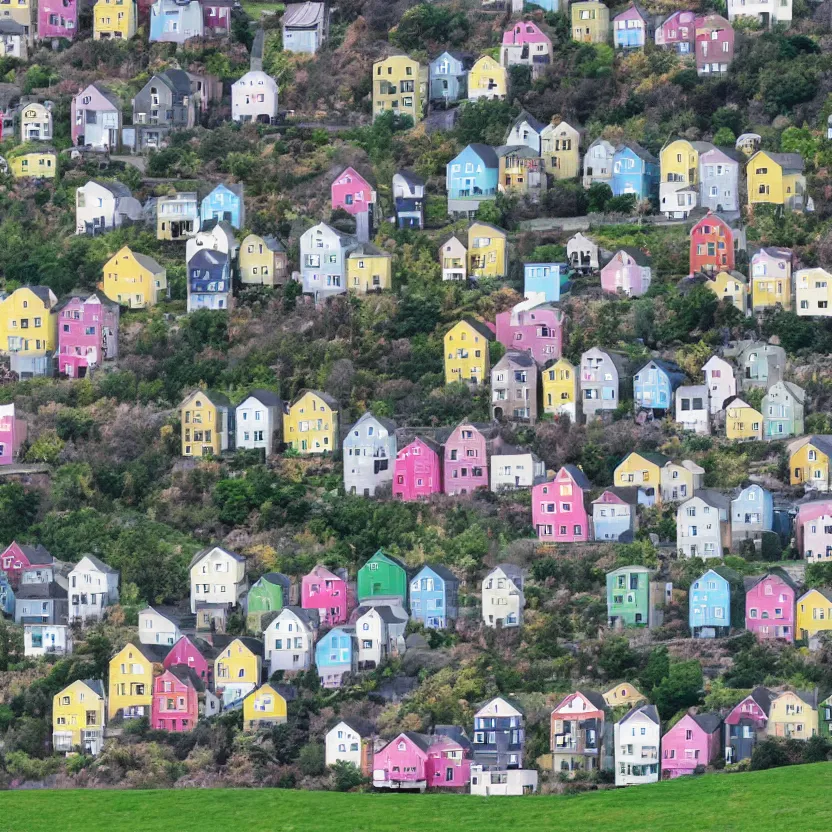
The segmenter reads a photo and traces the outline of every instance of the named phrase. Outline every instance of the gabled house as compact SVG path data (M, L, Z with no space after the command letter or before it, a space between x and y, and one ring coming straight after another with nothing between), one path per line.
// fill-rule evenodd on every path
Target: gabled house
M479 489L489 489L487 446L485 436L472 424L463 422L453 430L444 445L443 474L444 492L449 495L468 495Z
M105 722L105 694L102 680L76 680L53 696L52 719L52 747L55 752L71 752L77 749L86 754L95 756L103 749L103 734Z
M392 254L368 242L359 244L349 255L347 259L347 287L349 291L359 295L366 295L372 292L379 292L392 289Z
M583 273L596 271L600 268L599 253L599 248L591 239L579 232L568 240L566 247L568 260L572 268Z
M731 503L731 521L732 543L737 543L746 539L755 540L760 540L764 532L773 530L773 499L771 493L757 484L751 484L741 490Z
M473 759L476 764L494 768L498 770L522 769L525 742L524 713L516 704L502 697L495 697L477 710L474 716Z
M269 124L274 120L278 112L278 86L276 80L261 70L251 70L245 74L231 85L232 120L236 122L245 123L253 122Z
M119 306L107 298L94 293L86 297L77 295L69 297L56 307L58 318L58 372L72 378L84 378L90 369L102 365L104 361L118 357Z
M187 289L187 311L192 312L201 309L217 310L230 309L233 305L233 287L231 277L229 255L224 253L202 249L195 254L187 263L188 276Z
M744 3L739 0L728 0L727 9L729 18L732 22L738 17L748 17L753 18L764 27L770 27L777 23L789 24L792 20L793 10L792 0L780 0L776 2L772 0L755 0L754 2Z
M396 425L391 420L375 416L367 410L349 430L343 442L344 476L344 489L347 494L356 494L368 497L376 496L379 489L392 482L393 476L393 467L397 452Z
M727 496L711 489L700 489L690 498L679 505L676 514L676 526L677 534L676 545L677 551L681 557L692 558L696 557L704 559L721 558L731 545L731 501Z
M53 137L53 120L52 109L53 105L51 101L42 102L32 101L21 106L19 111L20 137L21 142L46 141L51 141Z
M804 414L805 390L790 382L778 381L769 388L762 400L763 428L763 439L777 439L803 435L804 430Z
M661 743L662 747L662 756L661 771L662 779L673 779L677 777L696 773L697 769L702 770L722 757L722 716L718 713L692 714L688 713L663 735Z
M533 357L527 352L512 349L507 351L491 371L491 413L494 420L522 421L533 425L537 419L537 408L539 377L538 365Z
M786 354L784 348L778 345L761 342L742 342L736 359L741 383L741 389L745 390L754 387L762 387L767 389L783 378L786 364Z
M818 691L816 687L813 691L797 690L786 690L774 696L771 701L766 728L766 736L805 740L818 735L819 726L818 701Z
M815 490L821 492L826 492L832 490L832 484L830 462L832 455L832 436L816 435L795 439L788 447L789 456L790 484L794 486L802 485L808 490Z
M539 294L517 304L509 310L498 313L496 317L496 331L497 339L507 350L527 352L534 360L542 364L561 357L566 319L564 313L560 308L549 303L540 303Z
M321 47L328 35L329 10L324 2L311 2L287 4L282 19L282 42L284 51L293 53L310 54L315 54Z
M398 451L394 462L392 492L393 498L405 502L428 499L431 495L442 493L442 483L441 446L427 438L418 436Z
M246 622L247 628L258 635L264 630L263 621L273 613L277 613L290 603L291 595L291 579L282 573L274 572L269 572L264 574L254 582L249 590L246 601ZM265 649L268 655L268 644Z
M552 42L532 20L522 20L514 23L512 27L503 33L502 42L500 50L500 62L505 68L518 65L531 67L532 78L537 77L552 61L553 49Z
M22 286L11 293L0 295L0 332L2 336L0 351L10 357L10 369L22 379L28 379L36 376L53 375L53 357L57 344L57 299L50 288L43 286Z
M470 762L468 749L458 741L443 735L427 735L408 731L400 734L373 755L373 788L423 791L435 787L463 789L468 786L470 779Z
M12 19L0 19L0 48L4 57L14 58L26 62L29 55L29 27Z
M785 210L794 211L811 210L811 201L807 196L803 157L798 153L776 153L760 150L749 159L746 168L748 203L749 211L757 204L770 204L782 206Z
M62 38L72 41L78 29L78 10L76 0L38 0L38 11L37 35L40 40L45 40L55 38ZM73 136L73 145L76 143Z
M524 263L524 299L540 298L547 303L557 303L560 299L561 285L566 282L567 265L563 263Z
M754 633L758 640L763 641L778 639L791 643L795 638L795 613L796 585L783 570L774 569L764 575L744 578L746 611L745 627L748 631Z
M240 244L238 267L241 283L247 285L279 286L285 284L289 274L287 253L282 243L275 236L267 235L263 237L251 233Z
M700 179L699 156L713 149L714 145L707 142L692 142L682 139L675 139L665 144L660 153L660 209L669 218L684 219L698 204Z
M740 168L745 162L745 157L742 152L734 149L714 147L699 154L699 179L700 183L699 206L713 212L718 212L722 217L735 219L739 217L740 207L740 189L739 184ZM735 234L735 245L738 240Z
M608 707L602 695L595 691L581 689L567 695L552 711L550 719L550 743L552 754L552 771L570 774L580 771L590 772L611 769L613 754L611 725L608 719Z
M725 402L737 395L737 383L732 365L718 356L712 355L702 368L709 394L709 408L712 415L724 410Z
M493 452L490 460L491 474L491 491L498 492L504 489L530 488L545 478L545 463L530 451L504 444Z
M358 650L355 626L338 626L323 635L316 645L315 664L323 687L327 689L340 688L344 682L345 677L356 672L358 664Z
M225 708L242 700L260 685L262 676L263 643L257 639L245 637L236 637L216 656L214 667L214 677L215 693L222 698L223 706Z
M676 423L681 425L684 430L692 431L698 434L706 435L710 434L710 392L707 384L701 385L682 385L677 388L675 394L676 413L675 418Z
M203 199L200 205L200 222L203 229L210 220L229 223L233 228L239 230L245 226L245 210L243 193L244 187L242 183L232 183L226 184L220 183Z
M617 683L617 684L602 694L604 700L608 707L613 708L619 707L625 705L630 708L647 701L647 697L641 694L635 686L626 682Z
M582 138L582 131L578 128L572 126L558 116L554 116L549 124L545 126L540 134L540 154L543 158L544 170L556 180L577 178L581 173L580 159L580 149Z
M396 226L400 229L413 229L420 230L424 228L425 180L411 171L405 170L400 170L392 177L392 191L396 220Z
M602 541L632 542L637 524L638 489L634 487L623 488L614 486L604 490L600 496L592 502L592 520L593 540Z
M758 685L724 717L724 741L725 763L734 764L750 759L758 742L765 738L771 703L776 694L764 687Z
M822 563L832 559L832 501L825 499L815 499L799 505L794 525L796 533L797 549L808 563Z
M643 49L647 42L654 39L655 33L652 16L634 1L631 6L613 19L613 48L625 50Z
M628 566L606 573L606 585L608 616L608 623L611 628L632 627L653 627L661 624L663 614L658 606L667 600L670 585L653 581L654 572L642 566Z
M582 183L584 188L589 189L594 183L605 184L612 188L612 181L615 151L615 147L607 140L600 138L589 144L583 160L583 174Z
M199 603L218 604L234 608L248 589L248 582L246 574L246 557L218 546L210 546L195 554L191 560L189 567L191 588L190 595L191 612L196 614Z
M347 286L347 257L360 243L355 236L343 233L323 223L319 223L306 231L300 238L301 277L304 293L313 295L316 301L335 295L345 294Z
M0 553L0 571L5 575L14 590L21 584L21 577L26 570L37 566L50 567L56 561L48 550L40 544L36 545L20 544L15 540Z
M440 245L439 254L443 281L464 281L467 277L467 249L457 236L453 235Z
M495 338L493 330L485 323L470 317L465 317L449 329L443 339L445 376L446 384L461 382L476 385L483 385L490 376L490 344Z
M719 300L734 306L742 315L748 315L748 303L749 289L747 277L741 273L735 270L720 269L710 275L705 281L704 285L717 296Z
M349 588L344 570L332 571L319 564L301 580L301 605L303 609L317 611L321 625L331 627L347 623L351 609L350 604Z
M661 488L662 470L670 462L669 458L660 453L632 451L626 455L614 470L613 480L615 485L621 487L637 487L639 491L639 503L649 506L662 501L663 495Z
M689 594L689 625L692 635L701 637L727 634L731 624L731 588L727 579L712 568L691 583Z
M648 291L651 282L652 272L649 259L641 250L631 247L626 247L618 250L611 259L601 270L601 287L606 292L633 297L641 296Z
M658 711L654 705L642 705L632 709L614 725L615 766L615 786L637 785L659 781L660 756L661 726Z
M180 405L181 433L181 456L198 458L210 456L218 457L222 452L230 449L233 445L235 412L227 398L221 394L211 391L196 390L187 396Z
M708 14L696 19L695 48L696 69L699 75L704 77L716 75L720 76L726 74L733 60L734 54L734 31L728 20L717 14Z
M798 315L804 317L832 317L832 308L830 308L830 299L832 299L832 274L822 268L809 268L799 270L794 274L795 290L795 310Z
M23 629L24 643L24 656L34 658L45 656L63 656L72 655L74 648L74 644L72 628L65 624L26 624ZM0 598L2 598L2 589L0 589ZM2 610L8 614L7 608Z
M593 347L581 354L580 378L582 409L588 422L606 410L615 410L619 404L620 381L629 376L629 364L624 354Z
M153 76L136 95L132 103L135 134L135 147L139 150L160 149L171 131L192 128L196 121L196 104L191 76L185 71L178 69L169 69ZM99 0L99 5L107 1Z
M58 154L51 148L33 146L35 145L26 144L12 150L7 157L8 166L14 179L32 179L37 181L56 178L57 172Z
M86 623L92 621L99 621L103 618L105 608L117 603L119 599L118 587L119 579L119 572L93 555L85 554L70 572L68 577L69 591L69 615L71 620Z
M501 99L506 98L508 91L508 74L506 69L488 55L483 55L474 62L468 76L468 89L467 94L468 100L476 101L481 98L492 99Z
M351 763L366 776L372 776L373 755L372 726L367 722L360 719L351 718L341 720L326 733L325 740L325 762L328 767L340 762Z
M302 390L288 406L283 418L284 434L284 443L302 455L334 453L340 433L339 428L339 403L326 393L314 390Z
M763 419L762 414L738 396L725 402L725 422L727 438L740 441L747 440L761 440L763 436Z
M14 404L0 405L0 465L12 465L17 457L18 451L27 438L27 422L23 419L17 417Z
M268 625L263 633L264 647L264 656L270 678L276 671L294 672L305 671L312 666L318 627L318 617L316 612L295 606L284 606L273 620Z
M120 143L122 118L120 101L115 94L101 84L93 83L79 91L71 100L70 113L71 136L73 145L84 145L117 149ZM67 28L69 32L74 30L77 13L75 0L60 0L60 10L48 11L50 4L58 5L57 0L39 3L39 13L53 16L57 22L53 25L58 28ZM74 23L70 29L69 22Z
M138 222L142 217L142 206L131 194L128 187L117 181L98 182L91 179L76 190L76 234L93 234L102 233L120 227L125 221Z
M551 481L535 485L532 490L532 519L539 539L548 542L562 542L569 543L590 541L592 537L587 506L591 484L583 471L573 465L563 465Z
M559 416L565 415L573 422L577 420L577 413L579 400L578 385L578 371L567 359L560 358L553 364L542 371L543 401L543 412Z
M541 156L541 135L545 128L543 124L526 111L522 110L509 127L504 140L504 145L517 147L523 146L534 151L536 156Z
M400 605L390 606L381 604L374 606L360 606L354 613L356 633L358 645L358 670L376 669L405 651L404 635L407 622L407 614Z
M191 667L175 665L166 669L153 680L153 691L150 724L152 730L175 732L185 732L193 730L205 709L204 702L206 694L205 684Z
M155 0L150 9L150 20L149 43L157 42L183 44L191 38L200 38L204 36L204 25L202 5L198 0Z
M538 152L525 145L506 145L495 148L495 152L498 158L498 192L526 198L531 201L538 201L548 187L548 181L545 173L543 160Z
M696 14L691 11L675 11L660 25L655 29L655 45L674 51L680 55L687 55L692 53L695 33L695 26Z
M499 164L497 156L493 148L487 145L476 143L467 145L446 167L446 191L448 199L448 213L452 216L460 213L472 219L482 202L496 199L499 175Z
M387 554L381 548L359 569L357 579L358 602L364 603L372 599L389 599L390 603L395 603L393 599L398 599L398 606L404 607L407 597L407 586L408 580L406 568L399 560Z
M649 410L658 415L663 415L671 408L675 391L685 379L685 373L679 366L672 362L659 359L653 359L636 371L633 377L634 399L635 410L644 409Z
M460 52L446 50L431 61L429 65L429 96L431 102L441 103L447 106L467 97L467 85L468 73L473 63L472 58Z
M507 235L505 231L491 224L480 221L475 221L468 228L468 276L472 278L489 277L501 278L506 276L508 269L507 244Z
M483 580L481 589L482 601L482 618L487 627L520 627L523 622L523 613L525 605L523 572L517 567L506 563L497 566L489 572Z
M775 308L778 304L785 310L792 310L792 254L791 249L770 247L758 249L752 256L750 263L751 301L752 311L758 312L767 308Z
M572 40L581 43L609 43L610 20L608 7L598 0L579 0L570 4Z
M662 467L660 473L660 494L663 502L674 502L685 499L704 486L705 469L688 459L678 463L669 460Z
M401 116L410 116L414 124L418 123L425 114L428 92L428 69L406 55L394 55L374 63L372 69L372 98L373 120L386 111Z
M236 432L235 443L237 449L263 449L266 457L273 453L275 435L280 440L283 411L283 400L274 392L262 389L254 389L248 395L235 409Z
M138 634L141 644L174 646L183 636L180 627L180 620L178 616L166 611L162 611L149 606L138 613Z
M181 192L158 197L156 204L156 232L157 240L168 241L182 241L194 236L199 231L199 215L197 195L195 192Z
M651 153L633 141L626 141L619 144L615 149L613 160L613 173L610 185L615 196L632 194L636 196L637 200L646 200L654 196L658 188L660 176L659 162Z
M167 297L168 293L166 270L152 257L131 251L129 247L124 246L104 265L102 286L105 296L115 303L133 308L149 308Z
M458 604L459 579L446 567L436 564L425 564L410 581L410 605L411 617L429 629L441 629L450 628L459 615Z
M331 206L333 210L342 210L354 217L356 224L356 235L359 241L365 242L369 241L375 222L376 192L369 182L352 167L348 167L337 176L331 185Z
M269 684L265 684L249 692L244 698L242 703L244 731L254 731L287 723L287 704L285 698L273 687Z
M97 0L93 9L93 40L128 40L136 34L137 22L137 10L135 0Z
M709 211L706 215L692 226L690 233L690 274L699 272L714 273L721 271L733 271L736 262L735 251L736 243L735 230L730 223L720 216Z
M68 611L68 594L67 589L54 582L42 583L22 584L15 590L14 622L19 625L32 624L67 624L69 620Z
M151 717L153 686L153 679L162 672L162 661L165 650L149 645L137 645L129 643L112 657L109 663L109 694L107 698L108 716L110 720L117 718L124 720Z
M796 600L796 637L807 642L811 648L817 646L817 634L832 630L832 592L814 587L808 590Z

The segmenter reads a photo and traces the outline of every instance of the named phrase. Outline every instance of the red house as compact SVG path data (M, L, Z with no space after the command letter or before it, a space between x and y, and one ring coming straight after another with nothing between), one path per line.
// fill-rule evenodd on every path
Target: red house
M16 589L19 584L21 575L24 570L41 565L50 565L54 562L54 558L45 547L39 544L35 546L24 544L19 544L14 540L0 555L0 570L5 573L11 586Z
M437 787L466 789L470 779L470 745L444 735L427 735L414 732L403 732L374 755L373 768L373 785L377 788L424 790Z
M690 273L695 274L699 272L714 273L724 270L729 271L735 269L735 248L734 231L726 220L714 213L710 212L692 227L690 234Z
M151 727L155 730L174 732L186 732L194 729L199 717L199 695L204 692L204 684L190 667L176 665L168 668L153 680L153 687L151 713Z
M405 501L413 501L427 498L436 493L440 493L442 489L441 472L441 447L431 440L417 437L398 452L394 466L392 491L394 499Z
M174 645L163 661L163 668L169 669L175 666L182 666L192 669L203 684L210 686L213 682L213 661L209 661L209 653L214 650L205 642L200 639L192 639L187 636L182 636ZM204 646L202 651L195 642L199 642Z

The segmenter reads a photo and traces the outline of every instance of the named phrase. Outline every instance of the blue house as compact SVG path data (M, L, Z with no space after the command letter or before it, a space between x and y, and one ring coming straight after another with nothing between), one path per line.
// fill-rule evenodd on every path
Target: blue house
M410 605L412 618L422 623L429 629L442 629L458 617L458 593L459 581L449 569L439 565L424 565L410 582Z
M459 213L473 217L481 202L496 199L499 169L498 158L492 146L476 143L469 145L446 166L446 187L448 199L448 214L453 215Z
M337 688L342 685L344 676L357 670L358 654L355 626L340 626L332 629L319 639L315 648L315 662L322 686L326 688Z
M671 409L674 391L683 384L686 378L684 371L672 362L654 359L638 369L633 378L634 396L634 404L636 411L643 409L662 412Z
M15 594L8 580L4 577L0 576L0 612L13 618L15 613Z
M203 9L201 3L196 0L156 0L150 11L150 23L149 42L169 42L182 44L191 38L202 37L204 33Z
M639 503L639 487L609 487L592 504L594 539L600 541L632 542L637 524L637 507Z
M454 103L467 97L467 75L474 61L471 57L455 51L445 51L429 63L429 76L430 84L429 93L430 101L448 104Z
M533 294L544 294L543 302L559 302L561 293L561 289L567 280L567 263L526 263L524 267L524 296L529 299Z
M229 256L223 252L203 249L197 252L187 264L188 279L187 294L187 311L191 312L200 309L228 309L233 297L230 277Z
M761 540L763 532L774 531L774 517L773 498L771 493L757 484L751 484L741 490L735 499L731 503L731 530L732 546L744 540Z
M723 628L727 631L730 627L730 583L714 570L709 570L691 585L689 596L689 624L692 634L701 637L715 637Z
M611 183L612 191L615 196L633 194L639 199L647 199L657 194L660 180L660 169L659 160L635 142L623 142L616 147L613 159L613 173Z
M229 222L237 231L243 227L245 218L243 191L243 183L229 185L219 184L203 199L200 208L200 215L201 227L204 227L206 222L212 220Z

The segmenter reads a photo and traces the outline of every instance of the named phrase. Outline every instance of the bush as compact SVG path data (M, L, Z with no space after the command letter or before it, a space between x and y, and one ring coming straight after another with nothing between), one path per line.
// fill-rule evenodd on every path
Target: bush
M299 758L299 766L302 773L307 776L320 776L326 771L325 761L324 746L319 743L309 743L301 748Z
M336 791L342 792L346 792L359 787L368 781L354 764L343 761L338 761L331 767L334 777L334 786Z

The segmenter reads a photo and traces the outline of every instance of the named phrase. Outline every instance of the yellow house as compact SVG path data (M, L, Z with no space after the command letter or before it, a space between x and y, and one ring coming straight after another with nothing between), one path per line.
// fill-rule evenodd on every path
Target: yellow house
M768 308L773 308L779 305L785 310L790 310L792 306L792 284L790 270L782 276L752 275L750 279L751 303L754 313Z
M468 75L468 100L475 100L482 98L493 99L506 98L508 89L508 77L507 70L496 60L485 54L474 63Z
M830 491L830 457L832 457L832 436L812 435L813 436L799 438L789 445L790 459L790 485L804 485L808 488L820 491Z
M762 440L763 430L763 418L760 412L738 397L735 397L727 403L725 420L726 432L726 438L734 440Z
M228 399L220 393L198 390L193 392L180 404L181 432L181 456L190 457L217 456L230 447L230 427L229 422L234 411Z
M745 316L747 309L748 283L746 277L736 270L721 270L713 278L706 281L705 286L709 289L721 300L725 300L729 302Z
M602 694L605 702L609 707L616 707L624 705L630 707L637 705L638 703L647 701L645 696L641 694L635 686L626 682L622 682L617 684Z
M462 381L481 385L487 382L490 374L490 344L496 337L485 323L466 317L454 325L444 336L445 374L447 384Z
M544 413L568 415L572 421L576 421L578 397L578 373L574 365L562 358L543 371L543 393Z
M818 734L818 695L816 691L783 691L771 701L766 730L767 736L800 739L807 739Z
M660 481L662 500L666 502L674 502L686 499L693 496L695 491L703 487L705 469L688 459L680 463L669 461L661 468Z
M287 445L302 454L317 454L330 453L339 446L339 405L330 395L314 390L304 390L289 405L288 412L284 417L284 439Z
M245 731L255 731L263 727L267 727L287 723L287 707L286 700L270 684L264 684L247 695L243 701L243 725Z
M252 638L239 637L226 646L215 660L214 674L215 692L222 697L224 705L241 700L260 685L263 647L262 642Z
M648 503L661 502L661 470L671 460L662 454L649 452L631 452L619 463L614 472L614 485L622 487L638 487L645 493Z
M676 139L665 145L660 152L661 182L671 182L683 185L692 185L698 183L698 169L699 151L695 144L683 139Z
M57 171L57 155L55 151L49 148L25 151L13 156L8 160L12 175L17 178L40 178L51 179L56 177Z
M781 205L790 210L802 211L806 206L806 180L803 172L804 166L802 157L796 153L774 153L767 151L758 151L748 161L746 168L748 199L750 208L757 204L770 204Z
M52 715L53 729L52 742L54 751L71 751L79 748L87 754L96 755L102 749L105 720L105 699L104 686L102 680L77 680L66 687L53 697L53 711Z
M162 672L162 658L148 645L128 644L111 659L109 665L109 689L108 716L110 720L120 715L125 719L150 717L151 713L153 678Z
M832 316L832 309L829 304L832 299L832 275L823 268L808 268L797 271L795 275L796 312L798 316L817 317L827 317ZM780 283L784 281L776 281Z
M369 243L362 243L347 257L347 287L349 291L362 295L372 291L390 290L392 286L392 258L390 253L382 250Z
M545 171L557 180L575 178L580 174L580 152L581 132L556 116L551 123L545 127L541 133L541 156L543 157Z
M812 588L805 593L797 600L796 637L800 639L807 639L814 636L819 632L832 630L832 594L827 590Z
M135 34L137 22L136 7L134 0L97 0L94 7L94 40L106 39L125 40L132 38Z
M475 220L468 228L468 276L476 278L481 277L504 277L507 273L507 239L506 232L491 224Z
M269 235L262 237L251 233L243 240L239 250L239 269L241 282L245 285L257 285L272 286L284 284L287 278L288 266L287 254L284 247L278 239Z
M167 297L168 287L165 269L154 259L146 255L134 253L128 246L124 246L109 259L103 268L103 277L101 287L107 298L119 304L133 308L148 308Z
M57 316L55 309L57 298L49 288L40 286L25 286L16 290L0 302L0 352L29 357L43 355L48 352L55 352L57 344Z
M609 39L609 10L605 5L597 0L583 0L571 3L572 40L582 43L607 43Z
M500 193L513 193L519 195L529 195L537 198L547 190L547 176L544 169L544 162L537 151L525 145L497 147L494 151L498 160L498 189Z
M372 90L374 119L385 112L392 111L398 115L408 115L412 117L414 124L423 118L426 99L427 75L427 67L423 67L416 61L406 56L393 56L373 64L373 77Z
M32 22L32 4L27 0L14 0L10 4L2 6L2 11L0 11L0 20L11 20L19 24L25 28L25 34L30 41L33 35Z

